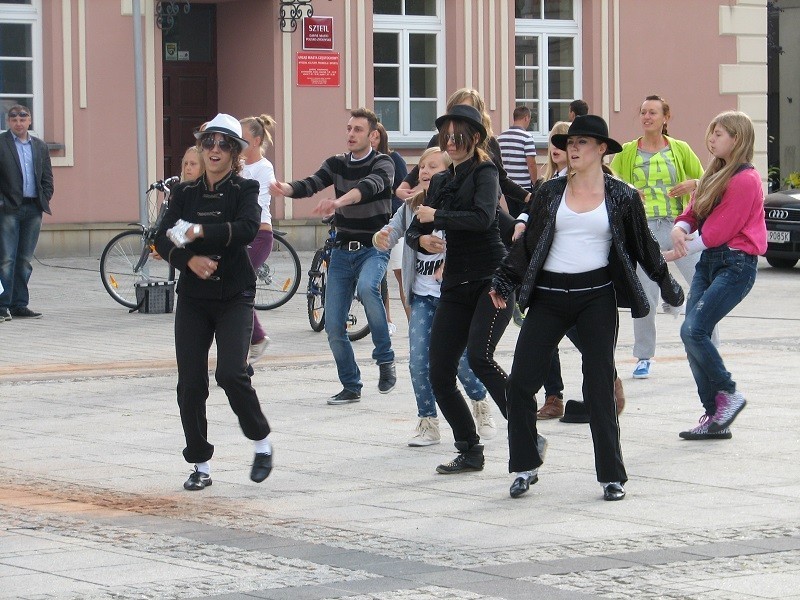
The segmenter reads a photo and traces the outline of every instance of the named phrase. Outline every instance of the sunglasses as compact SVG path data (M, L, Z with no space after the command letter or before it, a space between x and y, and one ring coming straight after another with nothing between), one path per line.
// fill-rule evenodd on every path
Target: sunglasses
M465 145L466 140L466 135L458 133L455 134L449 133L446 134L444 134L445 140L448 143L452 142L457 146Z
M29 117L31 115L27 112L9 112L7 115L9 119L18 118L18 117L25 118Z
M223 152L227 153L231 152L232 148L232 144L228 141L224 139L218 140L208 136L202 138L201 143L202 148L208 150L212 150L215 145L218 146L219 150Z

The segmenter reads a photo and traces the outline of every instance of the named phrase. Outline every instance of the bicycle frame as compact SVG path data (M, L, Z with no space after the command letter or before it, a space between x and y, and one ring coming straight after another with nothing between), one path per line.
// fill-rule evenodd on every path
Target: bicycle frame
M134 267L134 273L139 273L149 258L150 253L154 251L154 246L156 235L169 205L170 190L170 186L180 180L179 177L173 177L163 181L159 181L152 184L147 192L148 197L155 190L161 191L165 196L160 206L156 219L150 227L146 227L142 224L138 223L130 225L137 225L141 228L143 237L145 238L145 244L143 244L142 252L137 263Z

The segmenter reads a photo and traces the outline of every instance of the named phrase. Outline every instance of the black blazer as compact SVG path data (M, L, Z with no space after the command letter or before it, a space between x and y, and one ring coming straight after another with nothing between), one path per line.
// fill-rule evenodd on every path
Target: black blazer
M156 237L155 244L157 252L182 273L177 286L177 292L193 298L205 299L228 300L248 290L254 295L256 278L254 269L247 253L247 246L255 237L259 230L261 210L258 201L259 183L231 173L216 184L214 191L209 190L204 176L192 182L183 183L173 188L169 206ZM178 219L203 225L204 237L195 240L182 248L177 248L167 236L166 231L175 225ZM217 256L218 266L214 279L200 280L187 265L190 259L196 255Z
M670 274L658 244L648 226L643 205L635 189L619 179L605 174L605 199L612 235L612 241L609 257L609 267L616 293L618 306L629 307L634 318L645 317L649 311L649 303L636 273L636 264L640 264L649 278L659 284L662 298L672 306L680 306L685 298L680 286ZM535 292L536 281L549 252L555 233L556 214L567 183L567 177L559 177L543 183L531 202L528 225L525 236L517 241L493 278L493 288L506 300L514 289L520 287L519 304L523 309L528 307Z
M0 209L15 210L23 204L23 185L22 168L12 132L8 130L0 135ZM38 207L44 212L51 214L50 201L54 191L52 168L48 148L44 141L29 134L33 151L34 173L36 182L37 200Z

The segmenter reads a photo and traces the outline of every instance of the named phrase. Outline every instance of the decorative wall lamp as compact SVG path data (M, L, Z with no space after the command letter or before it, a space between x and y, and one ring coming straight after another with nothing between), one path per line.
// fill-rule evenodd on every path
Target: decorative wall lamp
M181 9L177 0L157 0L156 5L156 26L164 31L168 31L175 25L175 18ZM184 14L188 14L191 9L190 2L186 1L183 5L183 10Z
M280 31L286 33L293 33L297 28L297 21L304 17L312 17L313 13L312 0L281 0L280 5L280 10L278 19Z

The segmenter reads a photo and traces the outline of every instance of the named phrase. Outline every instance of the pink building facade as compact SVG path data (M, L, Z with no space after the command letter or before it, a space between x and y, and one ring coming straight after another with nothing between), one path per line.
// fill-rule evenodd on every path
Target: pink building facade
M497 134L509 125L514 105L527 104L535 114L531 128L543 157L550 124L565 116L570 100L581 98L608 120L612 136L624 142L639 135L638 110L644 97L655 92L668 99L673 113L669 133L689 142L704 163L708 157L703 138L708 121L721 110L742 109L757 123L757 169L767 175L767 0L418 0L296 0L227 0L181 3L141 0L147 182L177 174L183 149L192 142L191 130L220 111L240 117L268 113L278 121L269 157L282 181L311 175L327 156L345 150L345 127L351 108L374 107L390 134L390 145L413 165L432 134L434 117L444 112L447 96L458 87L474 87L484 96ZM34 132L50 144L56 188L52 217L47 216L36 255L98 255L111 236L139 217L132 0L0 0L0 116L4 125L6 108L20 99L34 110ZM275 198L272 217L299 249L313 249L323 232L311 210L316 200ZM306 30L302 19L291 22L290 7L318 18L316 31Z

